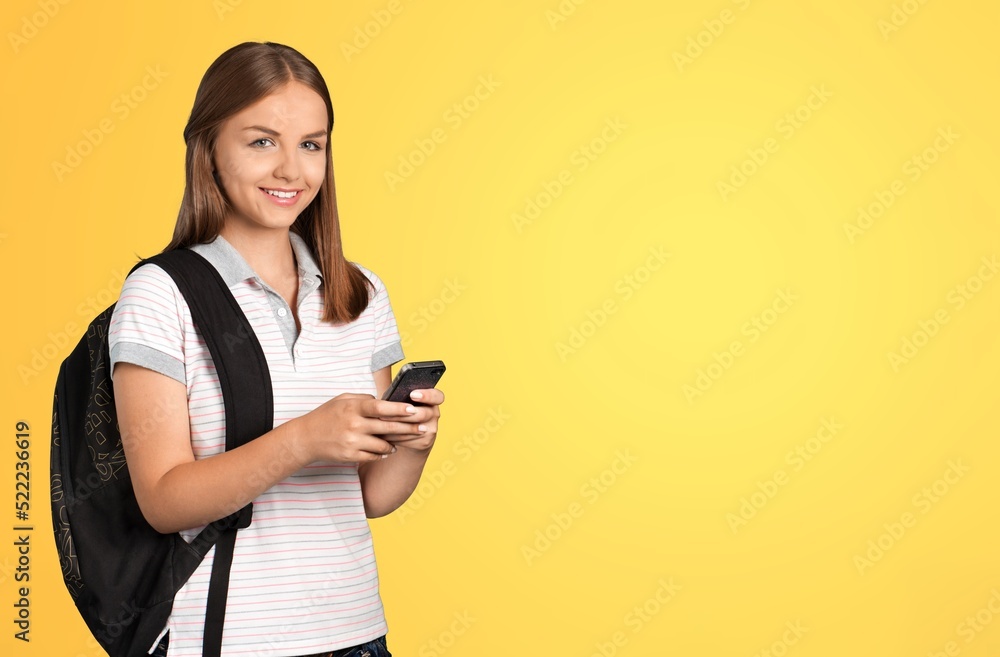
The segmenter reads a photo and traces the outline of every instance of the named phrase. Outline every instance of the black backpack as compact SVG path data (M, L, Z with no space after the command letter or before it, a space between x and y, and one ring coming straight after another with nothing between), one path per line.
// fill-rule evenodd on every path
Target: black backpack
M251 504L207 526L189 545L179 534L161 534L150 526L139 510L128 471L118 427L110 372L107 334L114 303L92 321L82 339L60 368L55 389L51 454L51 497L53 524L64 581L90 631L111 657L144 655L165 626L176 594L213 546L217 547L209 587L203 655L220 655L228 582L237 530L251 525ZM192 318L209 349L220 380L225 408L227 451L245 443L273 429L273 406L271 380L263 351L242 310L215 268L198 253L181 247L139 262L132 270L151 262L169 272L190 307Z

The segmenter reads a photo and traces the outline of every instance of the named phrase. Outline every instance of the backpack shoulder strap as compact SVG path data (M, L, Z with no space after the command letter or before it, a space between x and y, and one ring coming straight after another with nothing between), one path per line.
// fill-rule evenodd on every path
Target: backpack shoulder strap
M215 267L199 254L189 249L180 248L158 254L138 264L152 263L161 267L172 277L189 306L193 321L206 343L218 375L224 401L226 430L226 450L234 449L273 429L273 393L271 379L263 351L244 313ZM198 551L207 550L214 544L216 549L209 586L202 652L206 657L220 655L230 572L233 556L237 529L249 527L252 517L252 505L248 504L228 517L214 522L201 532L190 546Z
M224 402L226 422L226 450L233 449L273 429L273 392L268 368L263 351L245 315L215 267L199 254L189 249L180 248L155 255L139 264L151 263L160 266L173 278L191 310L192 319L205 341L218 374Z

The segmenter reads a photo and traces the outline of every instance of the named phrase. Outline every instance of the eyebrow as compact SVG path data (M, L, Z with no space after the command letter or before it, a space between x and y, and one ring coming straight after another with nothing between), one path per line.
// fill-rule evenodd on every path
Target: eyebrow
M278 132L269 128L254 125L246 127L242 130L246 131L251 130L256 130L272 136L281 136ZM312 139L327 136L327 131L321 130L303 136L303 138Z

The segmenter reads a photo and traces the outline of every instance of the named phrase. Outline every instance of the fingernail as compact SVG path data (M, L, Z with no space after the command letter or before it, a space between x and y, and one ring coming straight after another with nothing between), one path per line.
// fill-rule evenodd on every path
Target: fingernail
M390 454L391 453L396 453L397 449L397 447L396 446L392 446Z
M420 424L417 428L419 432L421 432L422 433L427 431L426 425Z
M381 457L383 459L387 458L390 455L388 454L382 454Z
M413 391L410 396L411 396L411 399L415 399L418 400L423 398L423 394L419 391Z
M413 406L408 405L405 409L407 413L411 413L411 414L416 412L416 408Z

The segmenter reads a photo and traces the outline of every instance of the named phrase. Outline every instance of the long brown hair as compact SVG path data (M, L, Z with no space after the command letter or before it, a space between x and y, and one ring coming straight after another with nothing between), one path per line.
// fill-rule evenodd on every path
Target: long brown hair
M171 242L164 251L212 241L219 235L231 205L214 175L213 156L217 137L223 121L294 80L308 86L322 98L327 108L329 133L333 126L332 102L324 79L315 65L293 48L277 43L246 42L231 48L218 57L207 70L198 88L191 114L183 133L186 146L186 182L181 205ZM324 320L338 324L355 320L367 306L372 285L366 276L343 256L331 155L328 147L325 178L315 198L299 215L291 227L309 246L320 267L324 283Z

